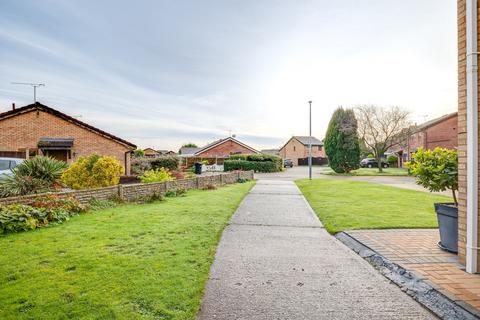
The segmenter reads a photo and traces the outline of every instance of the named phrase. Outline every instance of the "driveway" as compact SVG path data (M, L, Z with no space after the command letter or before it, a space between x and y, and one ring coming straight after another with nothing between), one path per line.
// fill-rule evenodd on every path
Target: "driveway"
M321 174L323 167L313 167L312 172L312 178L334 179L356 181L362 181L375 183L419 191L430 192L421 186L420 186L415 183L415 178L410 176L337 176ZM308 166L297 166L292 168L286 168L284 172L270 173L256 173L254 178L268 180L285 180L292 181L300 179L308 178ZM451 192L447 191L445 192L437 192L442 195L451 196Z
M242 202L222 236L210 274L201 308L198 315L198 320L223 319L243 319L247 320L268 319L435 319L433 315L381 275L363 259L326 232L295 184L291 181L275 179L260 179L257 184Z

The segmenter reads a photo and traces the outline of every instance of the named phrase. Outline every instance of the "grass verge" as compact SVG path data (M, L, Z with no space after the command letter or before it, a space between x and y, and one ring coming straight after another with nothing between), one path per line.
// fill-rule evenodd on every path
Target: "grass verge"
M349 181L328 179L308 179L295 181L322 222L327 231L333 234L344 230L361 229L421 228L434 228L438 227L433 205L436 202L452 202L452 198L424 192L404 189L366 182Z
M163 201L144 205L131 204L94 212L75 217L63 225L0 237L0 319L194 319L197 312L209 271L221 233L231 216L254 182L224 186L212 191L191 190L185 197L167 198Z
M378 168L362 168L354 170L349 173L335 173L332 169L328 167L324 167L320 173L325 175L346 176L408 176L408 170L403 168L384 168L382 173L378 172Z

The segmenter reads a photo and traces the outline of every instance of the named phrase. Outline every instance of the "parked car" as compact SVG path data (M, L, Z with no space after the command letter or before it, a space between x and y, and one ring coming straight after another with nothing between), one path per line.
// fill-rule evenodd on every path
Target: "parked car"
M293 166L293 161L290 159L284 159L284 166L285 168L288 167L292 168Z
M24 161L23 159L13 158L0 158L0 178L4 175L11 175L12 173L12 169Z
M366 158L362 160L361 159L360 166L363 168L378 168L378 163L376 159L372 158ZM383 162L382 160L381 164L383 168L388 168L389 166L390 165L386 162Z

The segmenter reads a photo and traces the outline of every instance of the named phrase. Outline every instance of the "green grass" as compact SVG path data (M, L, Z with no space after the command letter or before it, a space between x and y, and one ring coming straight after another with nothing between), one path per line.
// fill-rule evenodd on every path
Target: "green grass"
M408 176L408 170L403 168L382 168L383 172L379 173L378 168L362 168L354 170L349 173L335 173L332 169L328 167L324 167L321 172L321 174L327 175L350 176Z
M413 228L434 228L438 226L433 206L434 202L452 202L451 198L419 191L410 190L365 182L325 179L315 179L311 180L301 180L295 181L327 230L333 234L344 230L361 229Z
M85 214L71 219L63 225L0 237L0 319L194 319L196 315L210 268L221 233L235 209L255 182L227 186L211 191L190 190L185 197L168 198L164 201L141 205L131 204Z

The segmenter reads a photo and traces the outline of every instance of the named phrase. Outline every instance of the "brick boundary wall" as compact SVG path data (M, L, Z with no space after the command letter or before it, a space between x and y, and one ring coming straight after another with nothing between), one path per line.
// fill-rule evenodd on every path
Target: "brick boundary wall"
M217 175L205 176L189 179L176 180L156 183L143 183L124 185L119 185L110 187L82 190L77 190L29 195L27 196L11 197L0 199L0 205L17 204L23 204L28 205L35 201L36 198L47 195L55 195L61 197L74 197L79 200L81 204L88 204L91 199L106 200L116 197L126 201L133 201L142 197L147 197L156 194L164 195L169 190L174 190L180 188L187 189L202 189L210 185L218 187L228 184L236 183L238 179L242 179L253 180L254 176L253 171L239 171L237 172L224 173Z

